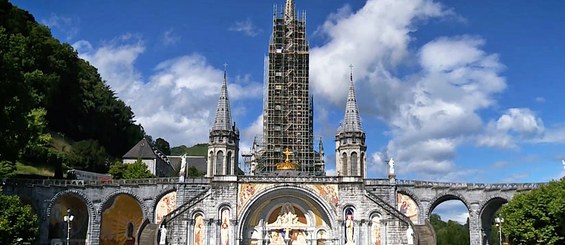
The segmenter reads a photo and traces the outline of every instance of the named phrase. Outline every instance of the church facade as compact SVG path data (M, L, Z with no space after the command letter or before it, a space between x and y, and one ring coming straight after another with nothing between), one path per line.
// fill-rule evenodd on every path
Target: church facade
M492 224L497 210L517 193L537 188L538 184L501 184L449 183L396 179L393 160L388 161L388 178L378 179L367 178L365 133L361 124L352 71L349 77L349 85L343 122L337 128L335 138L336 176L325 176L324 147L320 142L314 150L312 97L309 92L308 69L309 55L305 32L305 16L296 14L293 0L287 0L282 14L275 12L266 73L263 138L255 140L251 153L240 154L239 144L240 134L231 117L227 77L225 72L214 121L210 130L206 163L204 177L188 177L185 172L191 164L188 156L175 157L174 161L163 160L167 167L175 169L179 160L180 177L133 180L26 180L10 179L2 181L2 191L7 194L19 195L25 202L30 203L40 218L38 244L78 244L101 245L128 244L151 245L157 244L188 245L386 245L435 244L434 230L427 219L435 207L446 200L460 200L468 210L470 245L492 244ZM236 174L241 154L251 168L245 176ZM147 153L147 159L155 159L154 150L146 145L134 148ZM64 217L74 216L72 222ZM151 161L156 169L160 164Z
M305 16L296 14L293 0L287 0L283 12L275 14L266 70L263 138L261 142L255 142L253 152L247 156L251 169L247 176L236 176L234 170L238 163L238 151L239 131L232 121L225 73L213 126L210 132L207 176L212 182L201 187L201 193L180 189L176 191L176 210L166 215L159 225L159 239L162 243L199 245L210 244L233 245L293 244L298 245L326 244L367 245L396 244L415 244L414 222L418 223L417 210L412 200L401 196L402 204L398 210L394 183L386 182L382 185L369 187L366 183L366 155L365 134L362 128L356 99L353 77L351 73L344 119L336 134L337 176L326 177L324 173L323 147L320 142L317 152L313 146L313 114L308 75L309 49L305 33ZM413 204L412 214L406 213ZM183 188L196 188L192 185ZM391 177L394 182L393 169Z

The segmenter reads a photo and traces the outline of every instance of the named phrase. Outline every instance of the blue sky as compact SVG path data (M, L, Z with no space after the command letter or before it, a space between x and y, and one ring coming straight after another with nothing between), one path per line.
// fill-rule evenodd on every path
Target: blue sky
M334 135L344 113L349 67L352 63L363 127L367 134L369 178L385 178L387 169L383 161L391 157L395 160L398 178L441 181L476 182L544 182L564 176L565 111L562 94L565 74L565 1L482 1L370 0L366 1L296 0L297 10L307 13L307 33L310 43L310 80L315 101L315 135L323 137L330 174L335 168ZM205 142L212 122L222 80L223 64L227 63L229 90L234 119L242 133L241 151L247 150L254 136L261 133L263 62L272 28L273 5L284 5L284 0L208 1L73 1L50 0L28 1L16 0L14 4L32 13L38 21L50 27L55 37L74 46L81 56L97 67L103 78L133 110L137 120L153 138L163 137L174 146Z

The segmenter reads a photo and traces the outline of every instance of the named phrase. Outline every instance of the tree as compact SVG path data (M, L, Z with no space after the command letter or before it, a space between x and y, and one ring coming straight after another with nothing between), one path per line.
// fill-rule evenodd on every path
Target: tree
M0 178L5 178L13 176L16 169L15 164L9 161L4 160L0 160Z
M0 218L0 244L22 244L34 242L38 234L39 228L38 218L30 205L24 204L18 196L11 196L0 194ZM2 192L0 188L0 193Z
M511 244L563 244L565 241L565 177L558 181L553 181L529 192L521 193L517 194L510 202L502 207L501 214L504 219L503 233L508 235L513 243Z
M127 169L127 164L125 164L121 161L117 160L115 163L110 166L109 173L112 177L114 179L122 179L125 177L123 176Z
M205 176L206 173L197 170L199 169L195 168L197 167L191 166L187 168L187 176L192 177L200 177Z
M447 222L442 221L440 215L432 213L430 217L430 222L436 231L437 245L468 245L470 242L468 226L468 220L467 224L463 225L451 220Z
M171 150L170 146L168 142L162 138L157 138L155 142L155 145L163 154L167 155L171 155Z
M151 178L155 176L148 170L147 165L144 164L140 158L137 161L131 164L125 164L120 161L116 161L110 168L109 172L112 176L113 179L136 179Z
M139 159L134 163L130 164L129 163L126 170L123 175L124 179L136 179L151 178L155 176L148 170L148 169L146 164L144 163Z
M86 140L80 141L72 145L72 149L68 156L70 163L71 167L83 170L101 173L105 173L108 169L107 163L109 158L108 154L106 152L104 147L99 144L96 140Z

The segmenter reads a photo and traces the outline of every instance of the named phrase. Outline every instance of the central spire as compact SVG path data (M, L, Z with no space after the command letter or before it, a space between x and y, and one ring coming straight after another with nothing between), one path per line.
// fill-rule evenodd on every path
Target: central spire
M353 79L352 74L352 70L353 66L351 64L350 81L349 88L346 106L346 110L344 118L343 124L338 132L361 132L363 131L361 126L359 112L355 92Z
M294 1L292 0L287 0L285 6L285 14L284 12L285 18L285 22L292 21L295 19L295 14Z
M231 118L230 105L228 97L227 84L227 64L224 64L224 78L221 90L216 113L214 124L212 130L230 130L232 125L231 124Z

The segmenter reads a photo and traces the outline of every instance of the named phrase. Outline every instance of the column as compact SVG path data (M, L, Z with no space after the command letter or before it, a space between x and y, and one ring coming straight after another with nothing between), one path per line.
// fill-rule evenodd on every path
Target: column
M470 241L470 245L480 245L481 243L482 238L480 214L479 213L478 205L471 205L471 207L469 211L469 225Z

